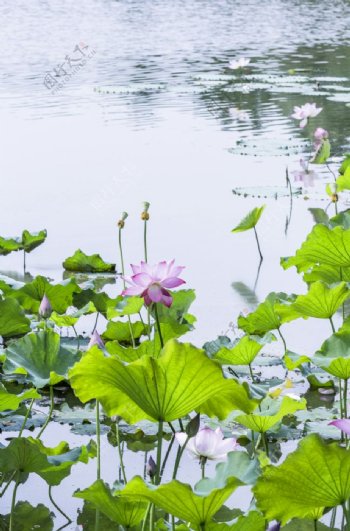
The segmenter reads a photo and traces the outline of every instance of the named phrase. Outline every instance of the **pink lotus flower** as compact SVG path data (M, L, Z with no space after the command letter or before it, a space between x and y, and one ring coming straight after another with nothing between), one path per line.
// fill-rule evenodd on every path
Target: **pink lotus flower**
M234 438L229 438L225 439L222 431L219 427L215 431L208 427L204 427L200 429L195 437L189 439L186 448L193 456L200 459L205 458L211 460L225 460L228 452L236 450L239 446ZM184 445L188 435L184 432L174 434L180 446Z
M231 60L229 63L229 68L234 70L241 69L245 67L250 63L250 59L242 57L237 60Z
M292 174L294 177L294 181L297 182L301 182L306 186L313 186L314 184L314 180L318 177L317 173L312 170L310 170L309 171L307 162L303 159L300 159L300 164L301 168L302 169L293 171Z
M350 435L350 419L338 419L333 421L332 421L328 424L331 425L332 425L336 427L348 435Z
M97 346L102 349L105 347L104 343L99 333L96 330L92 333L90 341L88 345L88 349L89 349L96 345Z
M300 128L304 128L307 124L309 118L314 117L316 117L322 110L322 108L317 108L315 103L307 103L301 106L296 106L294 107L294 111L291 117L297 120L300 120Z
M51 315L53 310L50 302L45 293L44 295L41 302L41 303L39 307L39 312L38 312L41 317L45 319L49 318Z
M174 260L169 262L164 261L152 266L144 262L139 265L131 265L134 274L130 277L125 277L124 280L131 285L122 292L122 296L129 295L137 295L143 297L147 307L153 303L161 303L170 308L172 301L172 297L168 289L178 287L186 282L177 276L184 270L184 266L174 266Z
M320 142L328 138L329 136L328 131L320 127L319 127L315 130L314 135L314 137L316 142Z

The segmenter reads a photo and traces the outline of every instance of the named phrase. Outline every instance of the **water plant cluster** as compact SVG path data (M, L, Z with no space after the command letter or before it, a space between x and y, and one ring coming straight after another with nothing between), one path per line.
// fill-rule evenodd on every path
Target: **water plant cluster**
M2 515L1 527L12 531L26 529L54 529L54 515L67 519L61 529L113 529L275 530L350 529L350 421L348 417L348 380L350 376L350 322L348 302L350 298L350 210L338 211L339 194L350 187L350 156L346 156L326 188L335 216L322 209L312 209L315 224L294 255L280 260L283 268L295 267L305 282L305 293L270 293L252 313L238 316L236 338L221 336L200 348L186 341L185 335L193 329L197 318L189 311L196 295L193 288L185 286L186 271L173 260L150 264L148 258L149 203L145 203L141 216L144 242L140 263L125 268L122 244L128 216L123 212L118 224L121 287L113 296L105 289L100 276L92 275L82 281L77 274L58 284L40 275L25 284L0 276L0 321L1 349L0 420L3 432L16 432L16 436L4 437L0 447L0 469L1 497L11 492L10 513ZM72 491L72 496L84 500L84 509L73 523L65 508L56 504L54 491L78 463L87 465L96 462L96 479L89 487ZM290 322L300 319L307 335L309 317L328 321L330 336L311 357L288 350L284 332ZM44 443L47 428L65 420L75 429L92 437L89 443L72 448L63 440L53 448ZM65 268L74 272L111 272L116 268L97 255L88 256L79 250L65 262ZM47 497L54 509L53 513L42 503L35 507L20 499L21 486L37 474L47 485ZM308 173L310 164L326 164L330 155L329 133L319 127L313 134L313 152L303 168ZM101 449L101 438L106 432L109 443L116 448L118 467L113 485L105 483L102 472L108 467ZM261 260L263 256L256 228L264 209L258 206L232 232L254 230ZM321 111L311 104L294 109L294 116L303 127ZM126 451L144 454L138 475L130 474L125 459ZM61 408L61 398L72 391L81 408ZM312 407L308 388L327 401L325 407ZM183 465L186 453L195 459L194 474L186 475ZM88 339L80 332L80 322L95 317ZM236 499L249 488L250 502L244 511ZM264 377L265 366L273 366L280 377ZM286 441L293 442L286 456L281 457ZM214 473L207 463L218 460ZM230 65L234 68L244 68L243 61ZM43 404L48 406L45 414L39 411ZM103 319L103 330L96 332Z

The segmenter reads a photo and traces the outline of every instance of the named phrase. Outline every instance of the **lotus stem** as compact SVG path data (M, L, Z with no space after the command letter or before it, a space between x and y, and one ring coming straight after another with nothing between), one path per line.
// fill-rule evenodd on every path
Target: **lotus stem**
M28 408L25 416L20 430L18 435L18 439L22 435L23 431L25 428L26 423L32 409L32 407L34 403L35 399L33 398L30 403L29 408Z
M262 433L262 439L265 452L267 457L269 456L268 440L267 439L266 433L264 433L266 432Z
M155 478L155 483L157 486L160 482L161 476L161 466L162 450L163 430L163 420L159 420L158 427L158 435L157 456L157 468Z
M332 332L334 333L336 332L332 318L333 317L329 317L330 325L331 323Z
M182 456L189 440L190 438L188 435L187 438L184 443L183 446L179 447L177 453L175 462L174 469L172 477L172 480L175 480L177 475L178 470Z
M146 510L142 525L141 531L145 531L148 517L152 504L150 503L149 503Z
M121 469L124 482L125 486L127 484L127 480L125 468L123 458L123 453L121 448L120 439L119 427L119 423L117 421L116 426L116 433L118 449L118 453L120 462L120 467Z
M18 471L17 476L16 482L15 484L12 496L11 507L10 519L9 526L9 531L15 531L15 529L13 523L14 515L14 511L15 507L17 490L19 485L19 475L20 473Z
M101 440L100 419L100 405L99 400L96 400L96 432L97 454L97 480L101 479Z
M54 386L50 385L50 407L48 415L44 424L38 434L36 438L36 439L40 439L44 431L49 423L51 419L54 407L54 394L53 387Z
M52 504L61 515L67 520L67 524L71 523L72 521L69 517L57 504L54 500L52 496L52 487L50 484L48 492L49 498Z
M0 494L0 498L4 495L8 488L15 476L17 472L18 471L14 471L9 479L6 484L4 488L1 492ZM3 483L3 479L2 481L1 485ZM4 475L3 476L4 478Z
M23 269L25 275L26 272L26 252L24 249L23 254Z
M170 443L167 449L167 450L161 469L160 476L160 480L162 479L167 462L173 446L175 440L175 436L173 435L171 439Z
M144 253L145 261L147 264L148 260L147 245L147 219L145 219L144 222Z
M254 375L253 373L251 364L249 364L249 369L251 378L253 383L255 382Z
M278 333L283 343L285 351L287 351L287 347L285 339L282 334L280 328L277 328Z
M330 523L330 528L331 530L334 529L335 521L336 519L337 507L334 507L332 511L332 513Z
M205 466L207 459L207 458L202 456L200 459L201 471L201 476L203 480L205 477Z
M124 278L125 272L123 253L121 232L122 228L123 227L119 226L119 239L118 237L119 245L120 257L122 272L124 290L126 285ZM127 319L128 317L129 329L133 348L135 348L135 341L132 328L130 316L128 314Z
M254 227L253 227L256 240L259 254L260 256L260 261L264 260L263 259L263 256L261 250L259 241L255 225Z
M79 351L80 345L80 343L79 336L76 329L74 325L72 325L73 330L75 334L77 341L77 348ZM95 330L96 326L96 324L94 328L93 332ZM98 317L98 314L97 315Z
M161 346L162 349L164 347L164 343L161 331L161 329L158 312L157 303L154 304L155 312L155 316L157 327L158 332Z
M97 312L95 323L93 328L92 331L91 335L95 332L97 325L99 316L99 312Z

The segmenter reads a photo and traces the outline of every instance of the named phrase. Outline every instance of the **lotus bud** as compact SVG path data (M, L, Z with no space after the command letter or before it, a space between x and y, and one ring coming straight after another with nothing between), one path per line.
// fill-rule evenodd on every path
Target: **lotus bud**
M141 214L141 218L144 222L145 221L149 220L149 215L148 211L150 206L150 203L148 202L144 202L143 205L143 212Z
M41 302L41 303L39 307L39 314L41 318L48 319L51 315L53 310L50 302L45 293L44 295Z
M281 524L278 521L277 523L272 525L272 527L269 527L268 531L280 531Z
M337 187L336 183L331 183L327 186L329 186L329 190L331 194L331 200L334 204L335 203L338 201Z
M124 228L126 218L128 217L128 213L126 212L122 212L121 218L120 219L117 224L119 228Z
M314 135L315 140L319 142L328 138L329 134L328 131L320 127L319 127L315 130Z
M97 331L96 329L91 336L90 341L88 345L88 349L89 349L96 345L97 346L102 349L104 348L104 343L101 337Z
M200 414L197 414L195 417L190 420L186 427L186 433L189 438L192 438L196 436L199 430L200 424Z
M146 472L148 476L152 479L155 477L157 467L155 462L151 455L150 455L146 468Z

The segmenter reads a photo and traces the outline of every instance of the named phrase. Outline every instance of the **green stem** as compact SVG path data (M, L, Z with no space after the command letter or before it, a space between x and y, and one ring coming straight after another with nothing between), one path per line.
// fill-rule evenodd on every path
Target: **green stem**
M266 433L263 433L262 436L263 443L265 452L268 458L269 454L268 443Z
M94 326L92 330L92 335L96 329L98 321L99 316L99 312L97 312L96 318Z
M343 398L342 385L342 381L339 377L338 384L339 382L339 392L340 410L341 418L344 418L343 403Z
M287 351L287 347L286 342L280 330L280 328L277 328L278 333L283 343L285 351Z
M148 337L150 341L151 339L151 320L150 311L150 307L147 307L147 316L148 332Z
M34 403L35 399L33 398L30 403L29 408L28 408L22 424L21 428L19 432L18 437L22 437L21 436L25 428L26 423L32 409L32 407Z
M201 476L203 480L205 477L205 466L207 459L207 458L202 456L200 459L201 471Z
M77 348L79 351L80 345L80 343L79 336L76 329L74 325L72 325L73 330L75 334L77 341Z
M23 254L23 265L24 275L26 272L26 253L24 249Z
M125 486L127 484L127 480L125 468L123 458L123 453L121 447L120 440L119 425L117 422L116 427L116 435L117 439L118 451L120 463L120 467L121 469L124 482Z
M14 512L16 500L16 495L19 484L19 472L18 474L12 495L11 508L10 518L9 527L9 531L16 531L13 525Z
M151 510L152 503L149 503L146 510L142 525L141 531L145 531L147 523L149 512L150 514L150 508Z
M145 260L146 264L148 262L147 247L147 220L145 220L144 223L144 252Z
M330 523L330 528L331 530L334 529L335 521L336 519L337 507L334 507L332 511L332 513Z
M178 470L182 456L189 440L190 438L188 435L187 438L185 441L184 445L178 448L178 449L175 461L173 474L172 479L175 480L177 475Z
M255 225L254 227L253 227L256 240L259 254L260 255L260 259L261 261L263 260L263 256L261 250L259 241Z
M36 437L36 439L40 439L44 431L49 423L51 419L54 407L54 396L53 387L51 384L50 389L50 407L48 415L46 420L44 424Z
M160 479L162 479L164 473L165 467L172 449L175 439L174 434L171 439L170 443L167 449L167 451L161 468Z
M249 364L249 369L251 378L253 383L255 382L254 375L253 373L251 364Z
M155 315L157 327L158 332L161 346L162 349L164 346L163 338L162 336L160 324L158 312L157 305L157 303L154 304L155 311Z
M121 227L119 227L119 236L118 240L119 242L119 246L121 265L122 270L123 284L125 290L126 285L124 277L125 273L124 261L123 252L122 246ZM128 318L129 328L130 334L133 348L135 348L135 340L132 329L130 316L128 314Z
M344 381L343 398L343 408L344 418L347 418L347 399L348 383L348 379L345 379Z
M49 498L52 504L61 515L66 519L68 523L71 523L72 521L69 517L57 504L54 500L52 496L52 487L50 484L48 495L49 493Z
M158 427L158 435L157 456L157 468L155 478L155 483L157 486L160 482L161 476L161 468L162 450L163 430L163 420L159 420Z
M96 400L96 431L97 453L97 480L101 479L101 438L100 417L100 405L99 400Z
M315 519L314 522L314 530L317 531L317 519Z
M18 471L14 471L6 484L4 488L0 493L0 499L4 495L8 488L15 476L17 472Z
M336 332L332 318L331 316L329 319L332 329L333 334L334 333Z

